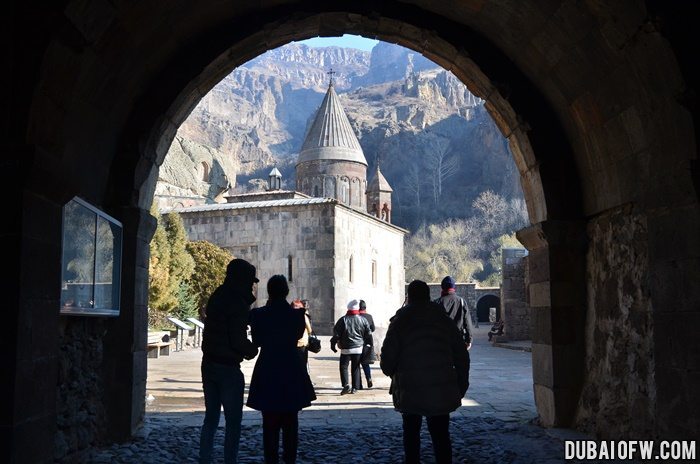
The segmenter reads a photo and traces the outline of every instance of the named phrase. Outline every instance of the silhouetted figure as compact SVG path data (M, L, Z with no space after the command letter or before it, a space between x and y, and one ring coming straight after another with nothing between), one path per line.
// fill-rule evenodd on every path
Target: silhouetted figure
M427 418L428 429L431 435L436 462L440 464L453 462L449 429L449 413L458 408L468 387L467 370L467 350L462 336L455 325L438 304L430 301L429 286L424 282L416 280L408 285L408 304L399 310L391 321L381 350L380 365L383 372L392 379L390 390L396 410L403 414L403 442L406 464L420 463L420 430L423 415Z
M347 313L336 322L333 331L333 335L330 341L332 351L337 353L336 344L340 347L341 351L339 365L342 388L341 395L354 393L361 388L360 365L360 360L364 345L371 342L371 333L369 322L364 318L359 315L359 300L351 300L347 306ZM351 367L352 388L348 382L348 363Z
M253 292L253 284L259 281L255 276L256 270L254 266L242 259L234 259L228 264L225 279L222 285L217 288L208 300L205 312L202 348L203 355L201 367L205 406L205 416L201 431L199 457L200 464L209 464L211 459L214 435L219 424L221 407L223 406L226 423L224 450L224 463L233 464L237 462L241 425L244 387L244 378L240 368L240 362L244 359L252 359L257 353L257 348L247 339L247 330L250 314L250 306L255 299Z
M263 422L263 442L265 463L278 463L280 430L282 434L284 463L296 463L298 440L298 411L309 406L316 396L307 371L297 351L297 342L306 329L304 312L297 309L293 309L286 300L289 290L286 278L281 275L274 275L268 282L267 287L269 299L265 306L253 310L251 314L251 334L254 345L260 347L260 354L256 362L251 381L247 405L262 412Z
M373 384L370 365L376 361L376 356L374 350L373 338L370 334L370 339L371 343L365 343L361 357L360 362L366 378L368 388L372 388ZM370 326L371 333L375 332L375 327L373 317L367 312L365 300L360 300L359 305L359 315L367 320ZM362 388L361 378L360 380L360 388Z

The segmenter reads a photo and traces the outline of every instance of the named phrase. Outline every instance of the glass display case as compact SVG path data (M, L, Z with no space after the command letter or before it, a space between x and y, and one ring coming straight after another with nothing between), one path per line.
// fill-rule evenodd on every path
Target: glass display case
M109 316L119 316L119 307L122 242L122 224L118 221L86 202L76 197L63 207L62 270L61 302L60 313L66 315Z

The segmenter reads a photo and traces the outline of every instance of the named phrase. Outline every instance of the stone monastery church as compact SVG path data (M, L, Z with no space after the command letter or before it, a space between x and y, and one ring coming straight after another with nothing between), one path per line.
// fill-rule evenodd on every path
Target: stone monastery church
M248 260L258 268L258 305L264 304L266 299L265 281L275 274L285 274L290 284L290 298L308 299L315 330L320 334L330 334L335 320L345 314L347 302L352 299L364 299L377 327L377 336L382 339L390 318L402 304L404 296L403 239L407 231L391 223L392 189L378 168L367 181L367 161L335 91L331 79L327 92L305 139L296 164L296 191L281 190L281 173L275 168L270 172L267 192L226 196L228 202L172 209L181 215L190 240L206 240L231 251L234 256Z

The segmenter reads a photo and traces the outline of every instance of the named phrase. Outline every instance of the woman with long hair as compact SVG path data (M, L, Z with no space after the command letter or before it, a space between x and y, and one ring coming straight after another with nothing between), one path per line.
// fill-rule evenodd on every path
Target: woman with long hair
M266 305L253 310L251 314L251 336L254 345L260 347L260 352L255 365L251 381L247 406L262 412L263 422L263 442L265 463L279 463L279 436L282 431L283 457L285 463L296 463L298 440L298 413L301 409L309 406L316 397L309 375L297 351L297 342L306 328L303 312L292 308L286 299L289 290L286 278L281 275L275 275L266 283L269 298Z

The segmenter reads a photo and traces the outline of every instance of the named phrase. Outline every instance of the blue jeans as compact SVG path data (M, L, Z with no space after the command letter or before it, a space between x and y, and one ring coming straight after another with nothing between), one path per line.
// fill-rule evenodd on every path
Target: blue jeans
M244 378L239 366L230 366L203 360L201 368L205 403L205 416L203 425L201 430L199 460L200 464L210 464L212 460L213 440L219 423L221 407L223 405L226 424L224 447L224 463L229 464L236 464L240 440L244 385Z

